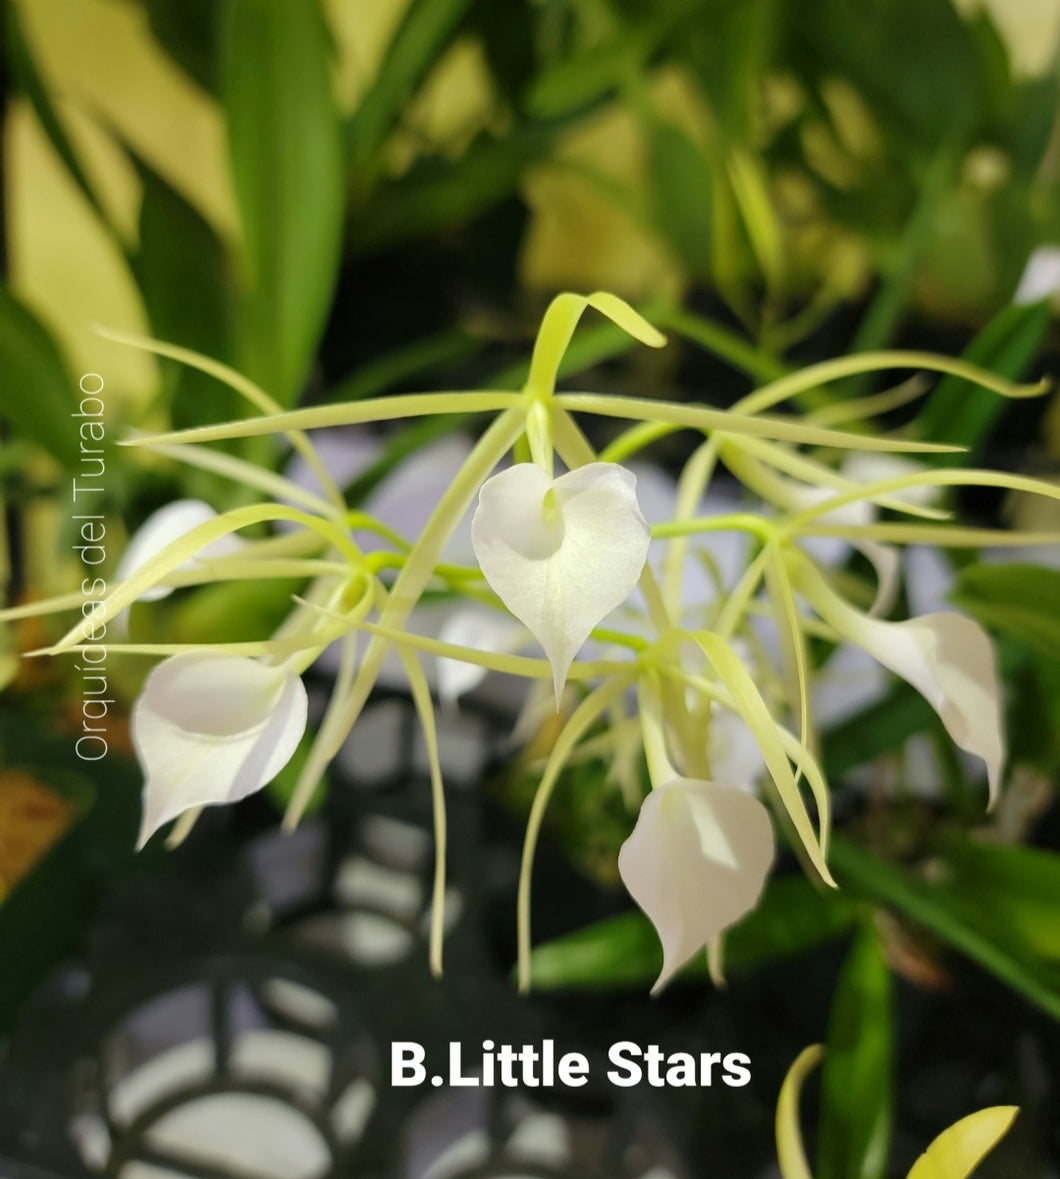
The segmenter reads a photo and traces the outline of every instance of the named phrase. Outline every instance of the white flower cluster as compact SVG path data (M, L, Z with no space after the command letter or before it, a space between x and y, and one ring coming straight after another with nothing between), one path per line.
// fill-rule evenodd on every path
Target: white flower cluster
M888 622L898 583L897 542L981 545L993 534L954 526L922 494L957 483L1017 486L1060 497L1055 488L993 474L894 463L860 478L851 465L837 471L805 449L827 447L875 457L948 448L830 428L766 412L794 395L855 371L916 366L957 373L1007 394L1019 390L959 362L921 354L848 358L789 376L748 396L730 412L646 399L555 392L558 366L583 309L592 305L646 345L665 342L649 324L613 295L558 296L546 315L522 391L415 394L283 413L237 374L169 346L142 344L210 371L252 397L262 417L133 442L222 473L266 494L264 502L218 515L201 503L170 505L134 538L105 617L178 587L221 580L302 577L307 587L276 634L255 644L219 641L210 648L121 643L115 649L168 656L151 671L132 710L133 741L145 775L141 844L171 819L184 831L203 806L233 803L266 785L291 758L306 732L307 704L301 674L334 643L341 650L331 700L307 753L286 821L294 824L391 657L401 662L431 756L438 847L431 965L440 970L445 859L444 800L427 661L437 666L434 694L460 694L493 669L527 678L531 713L545 699L563 717L529 817L519 902L520 982L529 984L530 869L544 809L563 768L590 749L610 762L613 780L640 813L617 861L622 880L658 930L664 951L660 985L706 945L719 972L721 933L755 906L774 858L773 807L811 872L828 885L829 794L819 763L809 638L854 645L915 687L933 707L956 745L984 762L991 802L1000 788L1003 758L999 689L990 641L975 621L947 612ZM492 423L439 481L422 454L410 458L362 510L351 510L306 430L445 413L495 414ZM679 428L700 438L659 518L648 524L630 464L640 449ZM315 482L272 474L203 445L215 439L282 432ZM868 556L878 579L872 608L829 565L853 546ZM743 482L760 508L721 511L705 497L719 462ZM427 590L442 590L454 604L436 637L416 632L413 614ZM599 455L576 424L581 413L626 420L630 425ZM408 513L383 511L386 498L410 500L424 518L407 537ZM462 563L452 544L471 511L472 560ZM745 559L730 577L717 556L734 536ZM274 527L265 539L237 535L263 523ZM53 651L77 647L74 630ZM876 520L880 508L896 514L898 523Z

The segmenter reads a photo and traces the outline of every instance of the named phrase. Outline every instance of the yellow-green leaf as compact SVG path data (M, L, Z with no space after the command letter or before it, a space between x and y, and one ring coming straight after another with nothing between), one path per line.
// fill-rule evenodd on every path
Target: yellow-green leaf
M999 1106L985 1109L964 1118L939 1135L914 1165L907 1179L966 1179L1009 1129L1019 1108Z
M340 120L331 93L328 35L318 3L283 0L233 0L225 27L223 89L228 122L231 163L242 225L246 295L245 349L249 372L282 403L290 405L300 391L327 317L340 258L345 202L344 164Z
M804 1050L795 1061L785 1078L779 1095L776 1113L775 1127L778 1161L783 1179L814 1179L806 1158L799 1122L799 1097L804 1080L822 1058L823 1050L820 1045L814 1045Z

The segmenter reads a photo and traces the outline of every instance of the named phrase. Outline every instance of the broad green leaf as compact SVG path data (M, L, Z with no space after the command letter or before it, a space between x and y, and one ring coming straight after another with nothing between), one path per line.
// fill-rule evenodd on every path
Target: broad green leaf
M822 1093L816 1179L883 1179L887 1162L892 1117L893 1059L893 1007L891 978L875 928L867 921L855 940L843 968L833 1002L822 1076Z
M715 176L702 149L681 129L660 119L653 119L647 125L647 169L654 223L668 242L681 264L698 277L708 277L711 271L712 202Z
M504 199L517 189L526 168L547 153L558 134L559 124L524 123L512 127L501 140L485 133L474 139L455 166L450 159L431 155L418 160L403 176L378 184L359 212L350 230L350 248L354 254L371 255L396 242L459 225Z
M347 165L352 182L358 192L370 191L380 167L380 150L416 89L441 58L451 42L471 0L412 0L386 52L381 69L371 87L362 99L346 130Z
M782 25L775 0L725 0L713 4L709 20L689 22L685 54L724 131L731 141L745 143L751 139L765 73L771 64Z
M955 835L944 842L942 861L949 887L965 899L969 909L1008 938L1025 945L1030 952L1060 963L1060 855L1045 850L1016 845L995 845Z
M35 316L4 287L0 285L0 387L4 390L0 414L19 434L43 447L71 471L77 467L79 453L79 421L71 415L77 411L81 397L50 334ZM96 391L94 381L89 388Z
M537 990L559 989L604 990L649 986L660 973L662 956L657 933L643 912L632 910L535 947L531 957L532 985ZM840 892L819 890L802 876L771 879L757 908L725 936L725 967L732 972L747 970L776 959L792 956L841 935L853 925L858 911L856 901ZM706 977L706 960L696 959L682 973L683 977Z
M611 94L632 77L638 76L665 31L665 23L657 21L634 28L623 28L588 49L560 58L556 63L539 74L526 99L526 107L536 118L549 119L570 115Z
M1051 659L1060 660L1060 571L1030 564L988 565L976 564L961 570L950 598L986 625L1009 635Z
M991 1107L966 1117L939 1135L914 1165L907 1179L967 1179L986 1155L994 1148L1011 1126L1018 1112L1018 1107Z
M133 264L154 336L221 360L230 360L232 309L227 259L222 244L202 217L154 171L141 164L143 188L139 233L140 247ZM244 404L234 391L201 372L185 365L169 364L173 390L171 420L179 429L244 416Z
M472 0L464 28L465 32L480 39L493 82L504 101L513 109L520 109L526 88L537 73L542 55L538 30L542 10L531 4L498 5L494 0Z
M1011 52L1002 33L989 9L983 7L965 14L965 21L974 41L987 88L986 112L988 129L983 142L991 142L1006 154L1016 174L1030 177L1038 170L1055 124L1060 79L1055 70L1048 70L1038 76L1015 76L1012 66Z
M17 5L7 5L6 23L7 42L5 49L15 80L30 102L54 149L103 225L113 230L105 209L92 186L53 106L45 85L21 30L17 17ZM119 235L115 234L116 240L121 244Z
M844 75L858 90L898 150L931 152L941 141L969 132L983 112L982 80L971 36L950 0L868 0L853 5L845 0L823 0L790 11L791 33L803 57L803 66L817 79Z
M835 783L851 770L901 746L909 737L932 725L935 720L935 714L925 699L910 686L897 684L886 697L824 733L824 768L828 779Z
M345 206L345 177L339 118L331 94L329 41L318 3L283 0L232 0L224 30L223 91L228 120L229 148L243 234L246 299L244 332L248 373L284 405L290 405L300 393L328 314L339 264Z
M953 375L947 375L941 380L925 403L917 419L917 427L923 438L974 448L981 443L1005 407L1005 402L994 393ZM1011 380L1020 380L1040 348L1050 323L1049 307L1044 302L1025 306L1007 305L979 334L963 354L963 359ZM959 465L965 461L962 455L940 454L931 460L937 465Z
M837 835L833 840L830 857L840 886L863 898L894 909L925 927L1056 1019L1060 1019L1060 968L1040 960L1025 947L1013 945L972 911L960 893L943 885L931 883Z

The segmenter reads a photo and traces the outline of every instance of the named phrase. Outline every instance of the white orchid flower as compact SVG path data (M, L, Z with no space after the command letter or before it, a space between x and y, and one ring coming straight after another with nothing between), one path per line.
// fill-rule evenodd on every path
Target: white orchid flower
M213 653L188 653L168 658L151 671L133 708L131 718L132 739L145 779L139 847L161 826L189 809L236 802L263 787L288 763L304 733L307 717L307 695L300 677L288 668L269 666L249 658Z
M617 864L626 889L654 924L663 948L663 968L652 990L655 994L689 958L756 905L774 858L774 838L770 818L763 804L743 790L707 781L677 777L652 790L643 803L635 828L620 850Z
M217 512L202 500L176 500L151 514L133 535L125 549L117 569L117 579L122 582L173 543L202 524L217 518ZM225 556L237 551L247 542L233 533L221 538L205 548L193 559L180 566L180 570L191 568L197 559ZM163 599L173 592L172 587L158 584L140 595L140 600L149 602Z
M955 745L985 762L991 807L998 798L1004 755L1000 691L993 648L985 631L974 620L954 612L934 613L895 623L872 618L851 607L830 589L819 574L800 567L798 586L824 620L842 637L864 649L880 663L915 687L935 710Z
M637 503L634 475L615 463L593 462L554 479L536 464L518 464L484 482L472 524L472 543L484 577L506 606L536 637L551 665L557 705L569 666L595 625L627 598L639 579L647 557L651 531Z

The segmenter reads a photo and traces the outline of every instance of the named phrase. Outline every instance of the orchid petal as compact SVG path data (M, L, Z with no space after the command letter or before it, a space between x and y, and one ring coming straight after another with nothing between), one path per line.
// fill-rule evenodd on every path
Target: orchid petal
M1060 247L1053 245L1045 245L1037 248L1031 253L1012 298L1013 304L1023 306L1051 298L1060 290Z
M218 514L205 502L197 500L177 500L165 506L149 516L131 538L121 558L117 572L117 581L123 581L170 545L200 525L216 518ZM227 535L203 549L199 556L218 557L238 551L246 542L234 535ZM172 587L157 585L140 594L140 601L155 601L163 599L173 592ZM181 569L189 568L194 562L187 562Z
M484 577L512 613L533 633L552 665L557 706L570 664L595 625L626 599L638 581L647 557L651 533L635 499L636 476L615 463L591 463L553 480L536 464L518 464L484 482L472 525L472 543Z
M739 789L695 779L675 778L655 789L644 799L635 829L619 850L618 867L627 890L653 923L663 946L663 967L652 991L656 993L693 954L755 907L774 857L773 830L767 811L757 799Z
M964 1118L940 1134L916 1162L907 1179L966 1179L1009 1129L1019 1111L1017 1107L998 1106L985 1109Z
M931 703L955 744L986 762L991 806L998 797L1002 764L1004 757L1000 695L993 648L984 630L973 620L948 611L897 623L870 621L858 641L884 665L912 684Z
M934 708L955 745L985 761L991 807L997 800L1004 757L1000 692L992 644L983 629L973 620L953 612L935 613L900 622L888 622L868 617L843 602L816 573L804 580L801 587L823 618L841 635L860 646L883 665L915 687Z
M248 658L210 653L192 653L169 658L151 671L131 712L132 741L145 776L143 818L138 846L142 846L159 827L190 808L236 802L263 787L289 762L306 728L307 698L301 679L288 668L269 666Z

